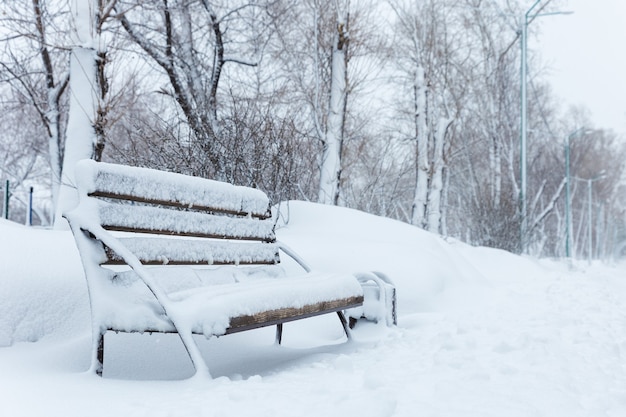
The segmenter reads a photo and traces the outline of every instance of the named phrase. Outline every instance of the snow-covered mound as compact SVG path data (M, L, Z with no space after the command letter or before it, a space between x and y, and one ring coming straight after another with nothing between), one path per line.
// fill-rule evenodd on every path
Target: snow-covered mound
M69 334L89 328L89 305L86 285L83 275L82 266L71 233L67 231L55 231L26 227L0 218L0 347L23 341L36 341L49 333Z
M281 203L277 235L280 240L292 247L316 269L347 272L378 271L387 275L397 285L400 314L428 311L441 308L441 303L459 291L481 291L485 289L485 279L468 258L458 251L467 245L459 243L451 244L433 234L401 222L351 209L296 201Z
M391 278L398 288L399 315L439 309L444 301L460 290L464 293L484 290L484 278L466 257L458 253L463 244L451 245L439 237L404 223L350 209L296 201L291 201L280 205L281 214L277 228L277 237L293 249L318 271L351 272L379 271ZM23 341L35 341L47 334L61 332L88 331L89 315L88 297L80 260L70 232L29 228L2 220L0 224L0 251L3 255L2 272L0 279L0 347Z

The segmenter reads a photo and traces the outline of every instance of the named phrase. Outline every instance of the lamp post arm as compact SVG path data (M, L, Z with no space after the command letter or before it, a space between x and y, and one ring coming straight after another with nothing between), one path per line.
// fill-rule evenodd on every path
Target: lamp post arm
M525 18L525 24L529 24L536 18L540 15L542 10L551 2L551 0L547 0L544 4L542 4L535 14L531 15L532 11L538 6L541 1L542 0L536 0L536 1L526 12L524 16Z
M527 19L533 10L541 1L542 0L536 0L534 4L526 11L525 16ZM548 0L541 8L538 12L538 13L551 1L549 0ZM533 18L536 16L532 16Z

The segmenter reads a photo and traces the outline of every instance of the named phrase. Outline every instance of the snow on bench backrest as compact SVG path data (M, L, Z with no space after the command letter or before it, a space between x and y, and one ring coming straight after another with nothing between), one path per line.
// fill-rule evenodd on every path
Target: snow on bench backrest
M83 160L78 163L76 169L76 176L79 187L91 195L102 197L117 198L194 208L201 210L207 209L246 215L261 218L269 218L269 199L262 191L202 178L144 168L126 166L97 162L90 160Z
M279 262L279 258L267 196L259 190L179 174L134 167L123 166L86 160L78 163L76 177L82 208L104 228L111 231L132 232L132 237L120 237L121 242L145 264L193 265L254 264L274 264ZM107 248L103 248L102 264L123 264L122 258ZM169 236L155 238L154 234Z

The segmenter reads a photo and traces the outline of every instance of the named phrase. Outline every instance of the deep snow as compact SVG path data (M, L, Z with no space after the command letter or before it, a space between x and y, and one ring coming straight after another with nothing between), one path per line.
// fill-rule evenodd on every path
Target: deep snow
M178 338L171 335L108 335L104 379L86 374L90 354L89 305L80 263L70 232L33 229L0 220L0 416L271 416L626 416L626 266L548 261L515 256L499 250L472 247L443 239L401 223L348 209L296 202L281 205L283 216L276 235L318 270L345 272L380 270L394 280L398 288L399 326L391 329L381 324L359 323L352 342L346 344L335 316L320 317L285 325L283 347L273 344L273 329L262 329L199 342L215 379L210 382L186 379L193 371Z

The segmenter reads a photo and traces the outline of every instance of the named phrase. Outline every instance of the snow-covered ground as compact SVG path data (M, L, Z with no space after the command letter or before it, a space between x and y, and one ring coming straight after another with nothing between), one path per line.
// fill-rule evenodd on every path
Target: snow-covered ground
M280 207L287 225L278 228L277 235L318 270L382 271L395 281L398 291L398 328L386 328L383 324L358 323L352 342L345 343L337 318L331 315L285 324L283 347L274 345L273 329L262 329L209 340L198 339L214 378L210 381L186 379L193 371L178 338L173 335L107 335L104 379L87 374L90 352L89 303L79 258L70 232L39 230L0 221L0 417L38 416L374 416L626 416L626 266L548 261L515 256L501 251L448 242L411 226L347 209L297 202Z

